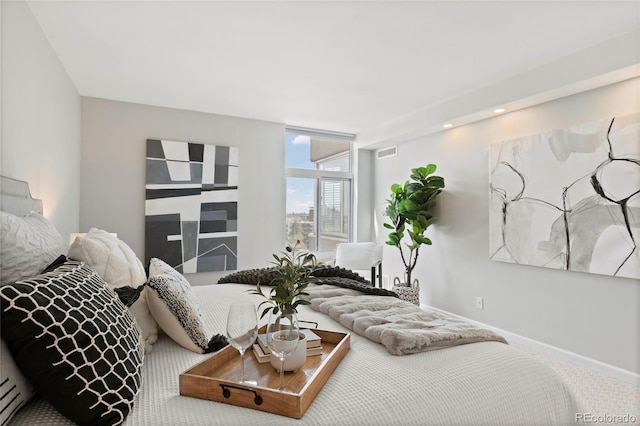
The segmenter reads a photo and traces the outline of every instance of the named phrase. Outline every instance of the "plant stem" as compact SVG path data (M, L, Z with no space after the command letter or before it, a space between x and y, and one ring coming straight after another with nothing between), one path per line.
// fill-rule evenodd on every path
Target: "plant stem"
M244 352L245 352L244 350L240 352L241 358L241 383L245 381L244 378Z
M280 358L281 363L280 366L280 383L279 388L280 390L284 390L283 380L284 370L284 355L281 355Z

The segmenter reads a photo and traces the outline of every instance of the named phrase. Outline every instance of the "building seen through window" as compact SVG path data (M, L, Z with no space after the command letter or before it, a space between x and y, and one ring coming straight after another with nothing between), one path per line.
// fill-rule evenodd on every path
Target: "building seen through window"
M286 135L285 157L286 177L286 236L288 244L292 244L299 240L304 248L313 251L333 251L337 243L350 241L351 237L352 192L351 147L353 136L288 128Z

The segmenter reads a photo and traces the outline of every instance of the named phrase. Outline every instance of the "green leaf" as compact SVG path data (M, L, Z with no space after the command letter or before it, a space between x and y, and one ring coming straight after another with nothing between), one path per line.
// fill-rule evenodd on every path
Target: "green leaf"
M428 170L424 167L418 167L420 168L415 168L411 170L411 174L410 177L414 180L418 181L422 181L426 176L426 170Z
M411 240L411 244L407 243L404 245L407 247L413 252L418 246L419 248L419 244L417 243L413 240Z
M438 176L429 176L431 177L427 178L426 183L427 185L439 188L444 188L445 186L444 180L442 177Z
M429 164L426 166L426 170L425 175L429 175L434 173L436 171L437 167L435 164Z
M425 230L427 228L436 222L437 222L437 218L435 217L430 217L427 221L425 226Z
M415 240L417 242L421 244L431 245L431 240L428 238L421 235L416 235Z
M262 313L260 317L260 319L265 318L263 317L267 315L266 314L271 310L275 308L269 307L267 308L265 308Z
M427 220L425 216L422 214L418 214L414 222L414 229L417 225L418 226L422 229L426 229Z
M399 210L401 213L415 211L419 206L419 204L415 202L410 199L406 199L401 202L399 206Z

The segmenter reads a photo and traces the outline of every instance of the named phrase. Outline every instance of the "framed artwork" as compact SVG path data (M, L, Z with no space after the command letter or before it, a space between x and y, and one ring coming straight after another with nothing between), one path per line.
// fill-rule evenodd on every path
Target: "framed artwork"
M640 168L640 114L630 114L506 141L492 145L490 158L490 259L499 261L623 277L640 278Z
M148 139L146 149L145 256L147 263L151 257L160 258L182 273L194 273L208 271L237 270L237 220L238 198L238 148L234 147L154 139Z

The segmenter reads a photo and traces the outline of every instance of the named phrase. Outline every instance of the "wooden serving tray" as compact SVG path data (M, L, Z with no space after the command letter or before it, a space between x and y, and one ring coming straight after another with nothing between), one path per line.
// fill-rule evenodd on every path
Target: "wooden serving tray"
M302 417L337 366L345 356L350 347L350 334L324 330L312 329L322 340L322 355L309 356L301 369L296 372L284 372L283 383L287 390L282 393L279 389L279 372L269 363L259 363L250 347L245 353L245 380L257 382L255 384L239 383L241 371L239 351L229 345L214 355L181 374L179 378L180 395L221 402L300 419ZM265 332L263 327L259 332Z

